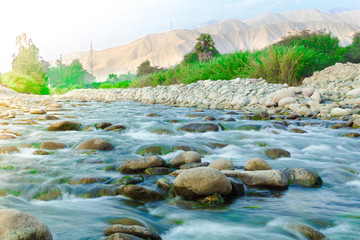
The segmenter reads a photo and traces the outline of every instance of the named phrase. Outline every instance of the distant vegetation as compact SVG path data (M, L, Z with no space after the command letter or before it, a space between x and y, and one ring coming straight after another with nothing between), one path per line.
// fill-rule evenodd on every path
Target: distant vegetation
M187 84L206 79L217 80L228 80L238 78L262 78L271 83L286 83L290 85L299 85L305 77L312 75L315 71L319 71L338 62L345 62L360 63L360 33L355 34L352 44L343 48L339 44L339 39L324 31L312 32L308 30L303 30L291 35L285 36L278 42L260 51L239 51L229 54L220 55L210 34L201 34L196 43L193 50L184 56L183 61L178 65L168 69L163 69L156 66L152 66L149 60L142 62L137 69L137 74L130 73L117 75L111 73L105 82L96 82L94 76L85 70L79 61L75 60L69 65L62 64L61 59L57 61L56 66L52 67L40 58L39 51L30 39L24 33L17 38L18 54L13 56L12 71L4 74L0 75L0 83L20 92L39 94L49 94L49 89L54 93L63 93L76 88L119 88L167 85L183 83Z

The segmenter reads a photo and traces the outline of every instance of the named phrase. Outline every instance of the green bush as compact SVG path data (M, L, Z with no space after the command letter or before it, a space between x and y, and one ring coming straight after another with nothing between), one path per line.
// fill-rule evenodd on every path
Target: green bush
M286 47L278 46L273 46L261 51L258 55L252 54L251 59L248 70L248 76L256 78L262 78L266 79L270 83L286 83L290 85L299 85L301 80L308 74L309 69L313 66L315 59L315 51L311 49L301 46Z
M359 32L355 34L353 39L352 44L345 48L345 59L347 62L356 63L360 63L360 32Z
M31 76L14 72L9 72L2 75L1 82L4 85L18 92L22 93L43 94L49 94L49 90L47 87L43 78L35 73L31 73Z

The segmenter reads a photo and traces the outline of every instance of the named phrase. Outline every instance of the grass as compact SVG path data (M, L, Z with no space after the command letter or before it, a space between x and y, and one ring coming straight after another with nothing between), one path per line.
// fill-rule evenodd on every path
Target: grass
M41 77L36 75L35 73L31 76L14 72L9 72L4 74L2 74L0 79L0 83L18 92L22 93L43 94L49 94L49 90L46 86L45 82Z

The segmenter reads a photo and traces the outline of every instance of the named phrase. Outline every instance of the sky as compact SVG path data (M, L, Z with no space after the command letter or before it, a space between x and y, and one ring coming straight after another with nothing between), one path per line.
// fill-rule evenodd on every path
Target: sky
M72 52L89 50L91 41L95 51L125 44L152 33L156 33L179 29L193 29L199 26L231 18L238 19L245 19L269 12L279 13L291 10L315 8L325 12L334 7L338 7L350 9L360 9L360 0L231 0L30 0L0 0L0 72L5 72L11 70L12 55L17 51L15 43L16 37L22 33L26 33L40 50L40 55L46 60L58 59L61 55L65 55Z

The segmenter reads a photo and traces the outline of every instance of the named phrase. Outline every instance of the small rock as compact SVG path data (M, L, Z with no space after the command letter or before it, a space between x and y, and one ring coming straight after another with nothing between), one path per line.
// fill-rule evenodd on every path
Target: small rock
M356 129L359 128L360 128L360 119L355 119L353 122L353 123L352 127Z
M153 190L146 188L142 186L136 185L127 185L123 187L122 187L119 189L123 195L137 201L143 202L156 201L164 199L164 196L161 194Z
M3 134L1 135L0 136L1 141L2 140L6 140L15 139L16 137L16 136L8 134Z
M73 130L77 131L80 130L81 126L81 124L73 121L59 121L61 122L56 122L50 125L47 131L69 131Z
M199 132L201 133L211 131L219 131L219 127L217 124L209 123L190 123L192 124L188 124L181 127L180 130L188 132Z
M168 168L164 167L156 167L152 168L147 168L145 171L146 174L151 175L166 175L172 172L172 170Z
M282 99L286 97L293 97L294 99L295 95L295 92L293 90L289 89L281 89L283 90L279 90L273 98L273 102L276 103L277 103Z
M212 121L217 120L212 116L207 116L202 119L205 121Z
M360 134L355 132L351 132L353 133L347 133L349 134L342 135L342 137L357 138L359 138L360 136Z
M201 162L199 163L190 163L184 164L180 166L180 169L184 170L193 168L202 167L207 167L211 164L208 162Z
M289 105L293 103L296 103L296 99L293 97L284 97L286 98L282 98L278 103L278 106L281 107L286 107L284 106Z
M224 204L225 202L222 196L216 193L205 197L196 199L196 201L200 203L205 206L213 205L217 205Z
M131 173L144 171L145 169L153 167L166 167L167 165L166 161L160 157L158 156L149 156L149 157L132 160L130 160L122 164L119 170L120 172L127 173Z
M37 150L32 153L34 155L49 155L50 153L50 152L42 150Z
M222 170L221 172L225 174L225 176L230 177L234 177L239 179L244 182L247 186L254 188L277 189L281 190L283 189L287 189L288 187L288 180L284 174L281 171L277 170L250 171L227 170Z
M290 129L290 132L295 133L307 133L307 131L297 128L292 128L294 129Z
M172 189L174 186L174 184L169 180L165 178L161 178L157 180L156 183L156 184L158 187L168 191Z
M46 111L42 109L32 109L28 112L31 114L46 114Z
M123 233L131 235L133 235L142 239L159 240L163 239L158 235L158 234L151 230L145 227L141 226L134 225L130 226L118 224L116 224L110 226L103 231L106 236L108 236L117 233Z
M109 151L114 150L114 146L110 143L104 140L100 139L89 139L79 145L74 149L79 150L96 150Z
M307 87L302 90L302 95L309 97L311 97L315 90L315 88L311 86L309 87Z
M113 234L105 238L104 240L143 240L145 239L141 238L131 235L123 233L116 233L114 234Z
M109 131L113 131L118 132L122 131L126 129L126 127L122 125L110 125L112 126L105 127L104 130Z
M160 145L153 145L151 146L141 147L136 153L142 156L158 155L162 155L166 154L167 150L164 146Z
M96 128L105 129L106 127L110 127L112 124L109 122L102 122L100 123L95 125Z
M253 171L266 170L270 170L272 169L271 166L266 163L263 159L259 158L253 158L249 160L248 160L245 165L244 170L247 171Z
M215 169L207 167L202 167L198 168L195 168L184 171L177 176L174 183L174 187L177 194L185 198L196 198L200 197L207 196L217 193L221 195L228 195L232 192L232 187L230 181L219 171Z
M331 115L334 117L338 117L345 116L349 115L349 112L345 109L337 108L333 108L331 111Z
M68 147L65 144L57 142L44 142L42 143L41 143L39 147L40 149L51 150L62 149Z
M210 167L220 170L235 170L234 165L230 160L226 159L218 159L216 160L211 163L210 163L209 167Z
M12 209L0 209L0 239L7 240L52 240L53 238L51 233L48 227L40 220L24 212Z
M177 156L173 159L170 162L171 165L177 168L184 164L191 163L197 163L201 162L201 158L200 154L194 151L187 151Z
M11 153L20 152L18 148L19 147L13 146L1 146L0 149L0 154L7 154Z
M269 149L265 151L265 154L269 157L273 159L277 159L281 157L285 157L287 158L291 157L291 156L290 152L287 151L283 149L279 148L271 148L273 149Z
M326 238L326 236L317 230L311 227L301 224L291 224L290 227L298 231L302 234L308 239L315 240L325 240Z
M261 110L263 111L256 111L254 114L252 119L255 120L270 120L271 116L266 110Z

